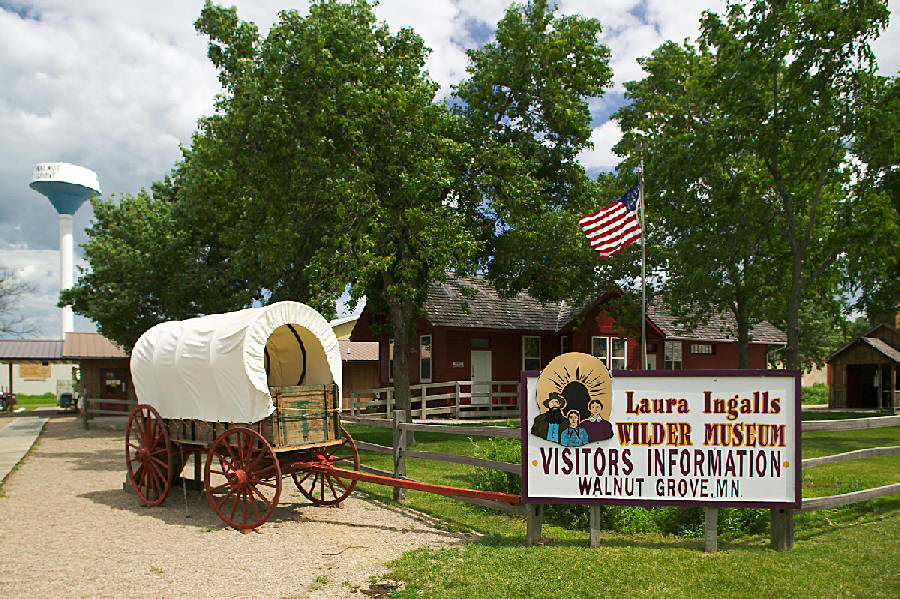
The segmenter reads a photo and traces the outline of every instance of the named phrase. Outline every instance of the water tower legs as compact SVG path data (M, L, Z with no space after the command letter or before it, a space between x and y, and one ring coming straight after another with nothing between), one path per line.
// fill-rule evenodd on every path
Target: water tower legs
M68 214L59 214L59 221L60 272L60 290L70 289L73 285L73 247L72 226L73 216ZM62 308L61 328L61 338L65 340L65 333L74 331L74 316L71 306L66 306Z

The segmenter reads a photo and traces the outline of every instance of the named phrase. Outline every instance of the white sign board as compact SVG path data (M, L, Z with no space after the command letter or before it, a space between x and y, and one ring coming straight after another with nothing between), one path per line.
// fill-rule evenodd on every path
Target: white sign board
M574 354L565 354L549 364L538 382L537 373L523 373L523 499L528 503L549 503L668 505L684 504L714 506L799 508L800 476L799 373L782 371L704 371L701 376L689 371L616 371L609 386L583 362L578 367L551 371L555 361ZM564 404L555 417L550 410ZM593 412L584 405L594 403ZM557 427L546 423L556 419Z

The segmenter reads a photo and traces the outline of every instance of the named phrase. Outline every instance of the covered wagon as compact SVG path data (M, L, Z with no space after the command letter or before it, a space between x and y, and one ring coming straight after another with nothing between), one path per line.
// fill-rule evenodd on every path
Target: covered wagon
M191 454L199 465L204 456L203 483L210 505L227 524L239 529L253 529L265 521L278 505L283 475L290 475L302 494L317 504L340 503L351 493L357 481L346 481L328 474L334 466L359 471L359 456L354 442L340 424L342 366L337 339L326 320L312 308L298 302L279 302L268 306L156 325L139 338L132 352L131 371L139 404L130 415L126 431L126 474L141 501L148 505L160 504Z

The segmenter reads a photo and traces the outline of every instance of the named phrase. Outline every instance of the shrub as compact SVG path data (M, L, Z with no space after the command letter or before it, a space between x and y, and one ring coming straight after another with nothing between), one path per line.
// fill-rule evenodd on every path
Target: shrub
M802 387L801 392L802 404L824 405L828 404L829 389L828 385L821 383L816 383L809 387Z

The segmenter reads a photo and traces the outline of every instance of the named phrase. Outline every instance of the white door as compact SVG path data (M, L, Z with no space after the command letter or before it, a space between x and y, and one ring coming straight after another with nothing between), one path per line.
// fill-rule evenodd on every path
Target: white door
M490 403L490 399L492 374L492 351L480 351L472 350L471 357L472 403L474 405L486 405Z
M654 370L658 367L656 365L657 355L655 354L650 354L648 353L646 357L646 370Z

